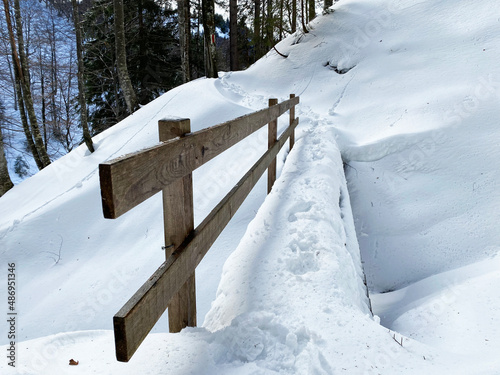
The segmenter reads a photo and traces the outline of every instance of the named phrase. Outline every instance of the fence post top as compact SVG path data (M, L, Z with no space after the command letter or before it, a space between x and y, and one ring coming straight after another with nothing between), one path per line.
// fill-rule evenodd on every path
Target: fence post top
M158 121L159 141L164 142L170 140L177 137L182 137L191 132L190 118L168 118L166 119L162 119Z
M166 117L159 120L157 121L160 122L174 123L179 122L187 121L191 120L189 118L173 116L168 116L170 117Z

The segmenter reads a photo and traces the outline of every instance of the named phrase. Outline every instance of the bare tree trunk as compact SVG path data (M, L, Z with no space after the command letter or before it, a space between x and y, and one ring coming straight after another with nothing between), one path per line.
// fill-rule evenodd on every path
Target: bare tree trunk
M261 0L255 0L254 17L254 40L255 56L255 60L256 60L261 57L261 4Z
M49 41L51 50L50 73L50 81L49 85L50 89L50 108L49 113L51 114L52 124L52 128L61 129L61 120L59 117L60 114L58 110L57 100L59 87L58 66L56 39L56 30L54 18L53 16L51 19L51 28L49 32Z
M7 161L5 156L3 138L1 126L0 127L0 197L3 195L14 186L10 177L7 165Z
M120 86L124 96L127 107L128 114L132 113L137 109L138 105L136 94L133 88L130 78L127 65L126 56L124 21L124 13L123 0L113 0L115 19L114 23L115 35L116 59Z
M333 4L333 0L324 0L324 8L323 6L324 11L327 11Z
M291 30L293 34L296 30L297 26L297 0L292 0L292 11Z
M273 8L273 4L272 0L267 0L267 5L266 26L266 44L269 50L274 44L274 19Z
M36 148L26 115L22 93L20 80L19 73L17 69L14 70L15 80L15 87L16 91L17 103L20 115L23 128L27 141L28 146L31 152L36 164L39 169L43 169L43 164ZM15 57L12 58L15 60Z
M8 26L10 42L13 55L13 60L16 70L16 76L20 84L20 88L18 92L22 97L23 108L19 107L22 120L25 108L27 112L31 127L31 135L27 138L29 143L34 139L34 150L32 149L33 156L40 170L51 163L45 147L38 125L32 99L29 78L28 64L24 48L24 42L22 28L22 21L19 0L14 0L15 15L17 26L17 32L19 47L19 55L18 55L13 31L8 0L3 0L7 26ZM29 130L25 129L25 134L29 134Z
M17 111L18 109L18 104L16 86L16 82L11 64L10 58L9 60L7 57L6 61L7 59L8 68L11 81L12 81L13 87L14 99L13 97L14 110Z
M41 70L41 88L42 112L41 117L42 115L42 124L44 143L46 147L45 148L47 149L48 140L47 131L46 110L45 89L45 84L43 72L43 69L39 69Z
M267 15L266 11L267 9L266 4L266 0L260 0L262 1L261 8L261 53L263 56L265 52L264 49L266 39L265 38L266 34L267 22Z
M177 0L179 20L179 37L180 41L181 63L181 67L183 79L184 83L191 81L190 62L190 44L191 28L190 7L189 0Z
M80 120L83 131L83 139L88 149L91 153L95 151L89 129L88 125L86 100L84 82L84 69L82 45L82 36L79 17L78 4L76 0L72 0L73 16L76 38L76 45L78 69L77 73L78 89L78 98L80 109Z
M237 27L238 17L237 4L237 0L230 0L230 71L236 71L239 69L238 52L238 31Z
M308 0L309 9L308 10L308 22L312 21L316 16L315 7L315 0Z
M306 26L305 17L305 8L304 1L308 1L306 0L301 0L301 18L302 28L304 33L308 33L309 32Z
M206 78L218 78L218 75L216 63L216 56L215 33L215 17L214 0L202 0L202 13L204 33L205 49L205 62Z
M203 22L202 9L201 4L201 0L196 0L196 10L197 14L196 15L197 19L196 38L197 42L195 46L196 50L195 51L195 55L197 56L202 55L204 50L204 46L200 43L201 37L201 26ZM194 78L198 78L202 75L200 75L200 72L197 67L195 70L196 74L197 75L192 77Z
M28 116L34 141L38 154L43 165L44 168L51 163L50 159L47 153L45 145L39 128L32 98L29 77L28 60L25 52L24 41L22 26L22 20L19 0L14 0L14 6L17 29L17 35L18 39L20 70L21 68L20 80L24 103Z
M283 26L284 10L284 0L280 0L280 7L279 26L279 41L281 41L282 40L284 36L283 34L284 30Z

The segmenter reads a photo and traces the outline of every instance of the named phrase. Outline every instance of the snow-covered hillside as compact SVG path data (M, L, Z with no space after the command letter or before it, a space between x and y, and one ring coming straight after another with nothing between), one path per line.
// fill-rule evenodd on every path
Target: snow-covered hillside
M244 72L222 73L217 80L200 79L172 90L96 138L97 151L90 156L82 146L19 185L0 199L1 301L7 309L7 264L15 261L17 277L17 369L10 368L5 357L0 362L1 374L394 374L500 374L500 291L500 232L496 229L500 202L500 113L498 109L500 94L500 3L492 1L341 0L332 7L336 11L313 20L310 33L293 35L275 46L286 58L273 51ZM97 164L157 143L157 120L170 116L189 117L194 131L265 107L270 96L285 100L291 92L301 97L296 116L301 118L293 151L279 154L279 178L268 197L262 179L197 269L198 328L188 328L178 334L168 334L166 317L162 318L129 363L117 363L114 358L112 316L163 261L161 197L157 195L116 220L102 219ZM198 224L265 150L267 134L265 128L194 172L195 220ZM364 292L362 262L371 293L373 316ZM1 333L0 351L8 352L7 334ZM0 332L7 332L7 314L0 324ZM80 361L79 366L67 366L70 358Z

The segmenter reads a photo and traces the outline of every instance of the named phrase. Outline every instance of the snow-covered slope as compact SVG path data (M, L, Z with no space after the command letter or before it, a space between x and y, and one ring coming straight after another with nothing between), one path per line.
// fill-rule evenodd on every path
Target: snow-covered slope
M7 262L16 262L18 278L18 373L25 374L257 374L365 374L496 374L500 372L498 318L500 307L497 214L499 208L500 68L496 62L500 49L500 3L489 1L342 0L334 5L335 12L315 19L308 34L297 33L276 45L285 58L273 51L244 72L226 73L216 80L200 79L171 91L95 139L99 149L89 156L82 146L0 198L1 278L6 279ZM297 142L285 161L286 149L279 157L280 176L271 194L266 197L264 181L260 182L197 270L198 320L203 326L168 335L164 317L128 364L116 363L113 351L112 316L163 260L161 203L158 195L116 220L102 220L97 171L98 163L156 143L156 121L167 116L190 117L194 131L266 106L268 97L287 98L291 92L301 96ZM195 172L195 221L199 222L265 149L265 129ZM376 317L371 316L364 292L354 223ZM4 359L0 364L1 373L12 373ZM7 336L0 336L1 351L6 352ZM0 288L0 301L7 301L5 286ZM78 366L67 366L70 357L81 361ZM347 184L342 176L344 158ZM7 327L3 318L1 332Z

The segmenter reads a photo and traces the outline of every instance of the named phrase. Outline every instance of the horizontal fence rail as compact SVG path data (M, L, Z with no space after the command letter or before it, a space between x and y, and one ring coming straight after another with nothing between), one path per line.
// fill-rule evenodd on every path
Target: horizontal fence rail
M189 120L159 121L160 140L174 139L153 147L101 164L100 170L103 211L106 218L115 218L127 211L159 191L163 191L166 260L120 310L113 318L117 360L126 362L130 359L160 317L168 307L170 332L179 332L183 327L196 325L195 280L195 269L267 168L269 192L276 177L276 156L288 138L292 149L294 141L294 130L299 122L294 110L300 99L292 94L290 99L279 104L276 99L270 99L268 108L191 134ZM268 149L252 167L199 225L193 230L192 171L268 123L269 128ZM290 110L290 123L286 129L277 140L277 118L287 110Z
M103 210L105 218L116 218L160 191L168 184L190 173L213 158L281 115L299 102L299 97L295 97L279 104L191 134L179 139L175 139L101 164L99 170L100 175Z

